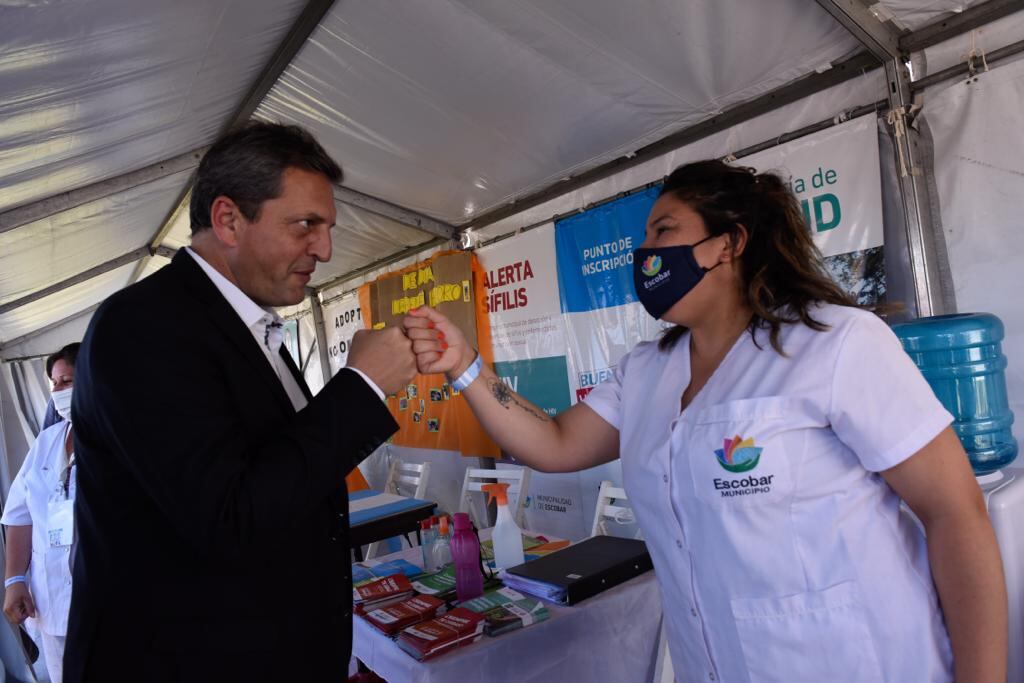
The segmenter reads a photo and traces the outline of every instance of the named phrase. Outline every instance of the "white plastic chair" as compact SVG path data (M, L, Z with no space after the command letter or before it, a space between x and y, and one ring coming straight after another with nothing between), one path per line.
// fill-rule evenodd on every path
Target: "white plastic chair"
M635 517L631 508L621 504L629 501L624 489L615 486L613 482L606 480L601 483L590 536L608 535L607 522L611 520L619 524L635 524ZM634 537L642 540L642 532L638 529Z
M528 494L529 479L531 470L526 467L511 467L498 469L467 469L460 498L459 511L468 513L478 529L490 526L480 521L486 519L486 497L482 507L474 504L474 493L479 493L481 497L486 495L481 486L490 483L508 483L508 504L518 527L523 528L524 505ZM485 511L483 517L478 513L481 508Z
M384 488L385 492L414 498L423 499L428 485L430 469L430 462L418 464L407 463L395 458L391 464Z
M384 487L384 492L413 498L424 499L429 480L430 468L430 462L420 464L406 463L395 457L391 463ZM375 541L369 545L365 557L369 559L377 556L382 546L382 541Z

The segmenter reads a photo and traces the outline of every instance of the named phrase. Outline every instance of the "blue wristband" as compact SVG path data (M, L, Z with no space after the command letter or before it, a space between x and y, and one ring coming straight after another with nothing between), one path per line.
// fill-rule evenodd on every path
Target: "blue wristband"
M4 584L6 589L8 588L16 583L25 583L27 578L23 575L18 575L6 579Z
M459 377L452 382L453 389L460 392L464 391L480 374L482 367L482 359L478 352L475 360L470 365Z

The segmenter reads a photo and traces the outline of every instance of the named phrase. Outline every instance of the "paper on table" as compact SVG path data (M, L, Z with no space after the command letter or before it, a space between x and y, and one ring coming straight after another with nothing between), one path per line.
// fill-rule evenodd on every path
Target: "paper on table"
M566 588L557 586L544 582L530 579L516 575L504 573L502 579L506 586L552 602L564 603L566 599Z
M403 574L409 578L417 577L424 573L422 568L403 559L396 559L385 562L374 560L365 560L360 563L352 563L352 581L354 586L388 576L398 574Z

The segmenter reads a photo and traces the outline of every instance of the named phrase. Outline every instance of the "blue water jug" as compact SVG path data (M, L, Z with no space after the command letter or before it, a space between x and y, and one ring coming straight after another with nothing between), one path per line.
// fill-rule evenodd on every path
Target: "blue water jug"
M998 317L985 313L966 313L922 318L910 322L893 325L893 329L939 399L955 418L954 428L969 457L976 475L988 474L1004 467L1016 458L1019 449L1010 429L1014 418L1009 406L1004 371L1008 363L1000 348L1004 336L1004 326Z

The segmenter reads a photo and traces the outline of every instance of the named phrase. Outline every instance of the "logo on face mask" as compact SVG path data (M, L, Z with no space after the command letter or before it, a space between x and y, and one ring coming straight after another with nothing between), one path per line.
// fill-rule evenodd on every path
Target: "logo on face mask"
M641 267L643 274L649 277L653 277L660 271L662 263L661 257L656 255L651 255L644 260Z
M700 281L708 270L702 267L697 261L693 253L694 247L710 238L710 236L692 245L685 245L651 248L640 248L634 251L633 272L634 285L639 301L652 317L660 319L681 299L689 293Z
M750 471L758 465L761 454L762 448L755 446L752 438L742 439L737 435L730 439L725 439L723 448L715 450L715 454L721 467L729 472L738 473Z

